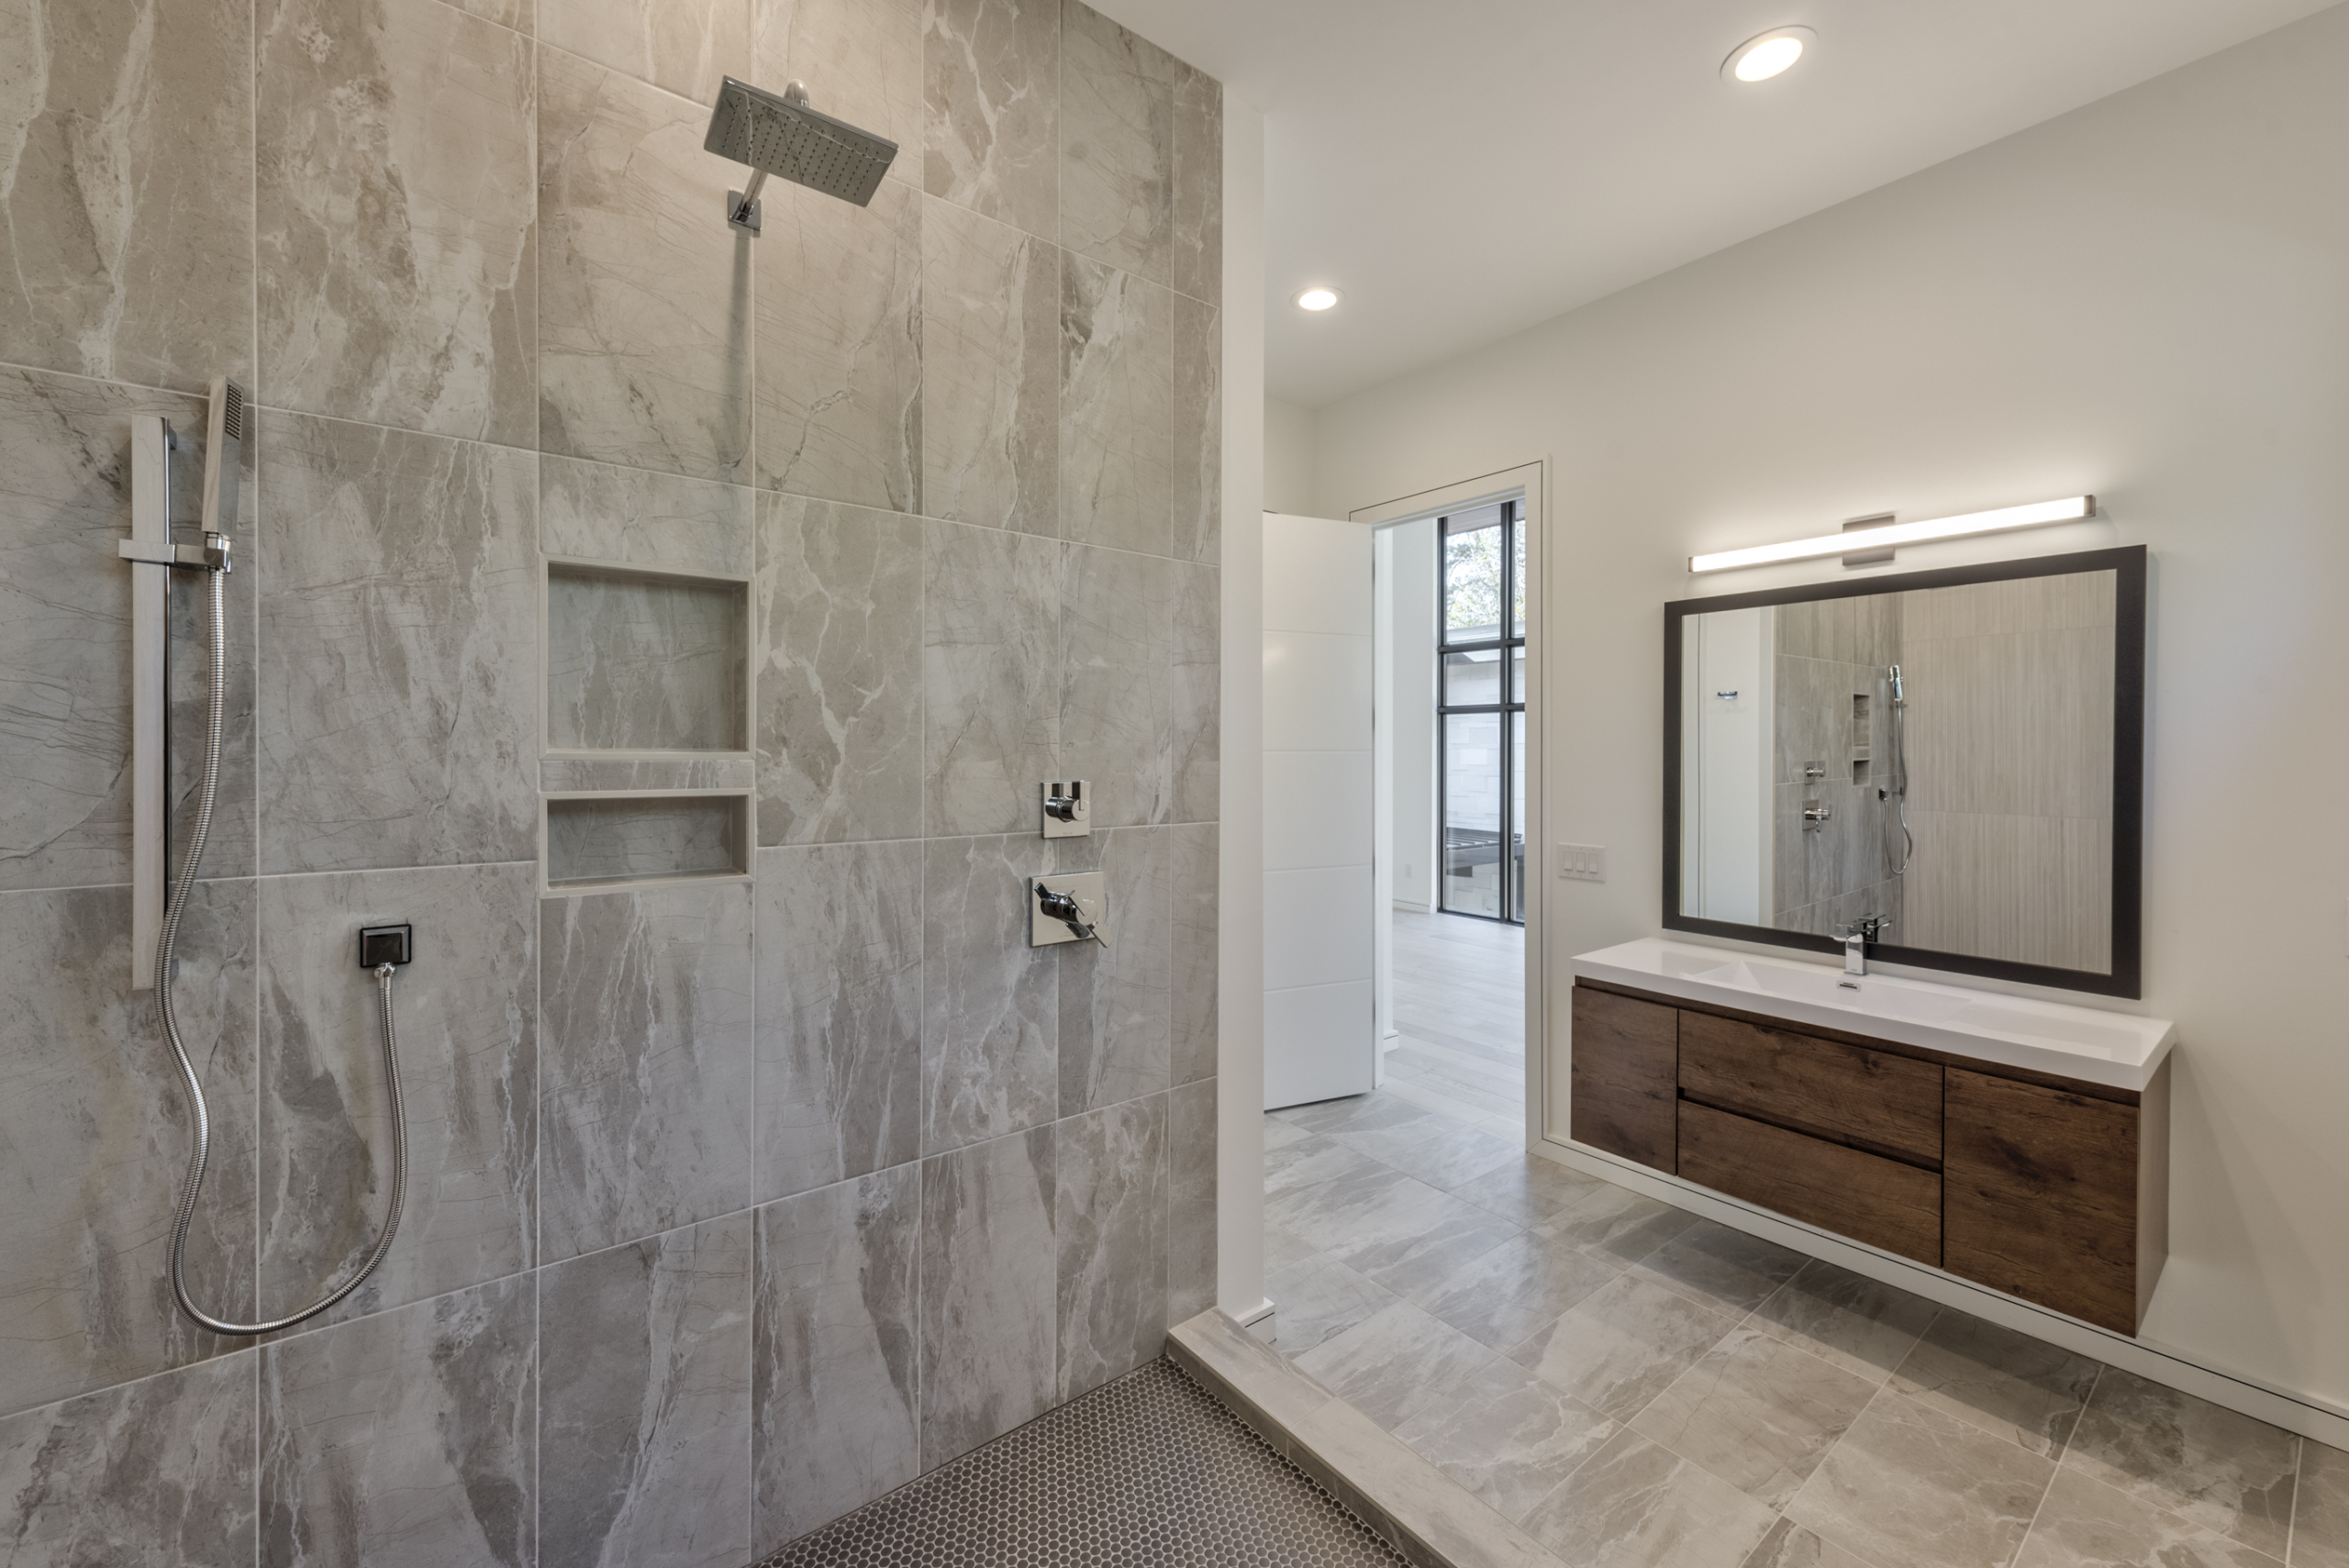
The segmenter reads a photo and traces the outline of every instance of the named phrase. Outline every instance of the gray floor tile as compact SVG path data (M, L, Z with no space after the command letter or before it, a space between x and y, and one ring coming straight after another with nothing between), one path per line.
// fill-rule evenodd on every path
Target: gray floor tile
M1509 1358L1603 1413L1619 1419L1630 1419L1737 1327L1736 1320L1649 1282L1620 1277L1508 1351Z
M1312 1136L1307 1129L1275 1116L1267 1115L1264 1120L1264 1148L1268 1151Z
M2178 1514L2121 1493L2069 1467L2059 1470L2013 1568L2281 1568L2277 1561L2236 1540L2200 1527Z
M1265 1189L1269 1198L1341 1179L1359 1180L1385 1173L1378 1162L1327 1137L1309 1135L1267 1150L1264 1156Z
M1354 1327L1397 1300L1396 1296L1339 1262L1316 1252L1302 1261L1267 1273L1265 1288L1277 1311L1275 1349L1293 1358Z
M1398 1295L1411 1296L1447 1277L1489 1250L1520 1233L1512 1226L1457 1199L1407 1177L1382 1203L1326 1229L1325 1251ZM1307 1240L1321 1240L1325 1232L1304 1229Z
M1868 1403L1877 1385L1752 1328L1740 1328L1724 1339L1633 1418L1632 1429L1707 1469L1776 1510L1786 1506Z
M1788 1505L1787 1517L1881 1568L2003 1568L2010 1562L2055 1471L2052 1460L1888 1390L1882 1390Z
M2299 1440L2277 1428L2115 1369L2105 1371L2065 1455L2065 1463L2157 1507L2168 1509L2277 1559L2284 1557L2291 1518Z
M1614 1433L1618 1424L1511 1362L1497 1359L1470 1378L1453 1399L1420 1412L1397 1429L1395 1435L1504 1517L1517 1522Z
M1742 1568L1872 1568L1864 1560L1782 1517L1745 1562Z
M1276 1224L1267 1223L1264 1229L1264 1263L1268 1273L1298 1263L1317 1255L1319 1251L1293 1232Z
M1931 1301L1815 1259L1756 1309L1751 1325L1879 1385L1898 1368L1941 1310Z
M1712 1474L1630 1431L1620 1432L1522 1520L1529 1533L1575 1568L1736 1568L1749 1557L1776 1522L1770 1510Z
M1495 1359L1494 1352L1405 1301L1398 1301L1296 1359L1296 1364L1380 1426L1392 1430L1419 1414L1442 1406L1456 1396L1460 1385Z
M1345 1129L1361 1131L1414 1124L1430 1119L1430 1114L1419 1107L1387 1095L1373 1093L1280 1109L1271 1114L1276 1118L1323 1136Z
M1635 1263L1697 1222L1697 1216L1610 1184L1569 1206L1566 1209L1533 1228L1535 1232L1582 1248L1621 1267Z
M1408 1293L1417 1304L1496 1351L1510 1348L1619 1277L1616 1272L1589 1254L1553 1240L1520 1232L1428 1285Z
M1698 1219L1631 1267L1632 1273L1718 1309L1743 1314L1760 1306L1798 1273L1807 1260L1789 1249L1709 1220Z
M1895 1373L1892 1388L1968 1423L2005 1436L2036 1453L2060 1455L2095 1385L2101 1363L1953 1309L1943 1311Z
M1524 1159L1522 1148L1479 1129L1431 1118L1442 1125L1423 1132L1416 1125L1364 1131L1349 1130L1333 1135L1354 1149L1442 1190Z
M1520 1226L1532 1227L1561 1213L1571 1205L1602 1189L1608 1184L1540 1155L1523 1154L1517 1162L1503 1165L1449 1189L1454 1195Z
M2291 1568L2349 1568L2349 1452L2304 1438L2290 1554Z

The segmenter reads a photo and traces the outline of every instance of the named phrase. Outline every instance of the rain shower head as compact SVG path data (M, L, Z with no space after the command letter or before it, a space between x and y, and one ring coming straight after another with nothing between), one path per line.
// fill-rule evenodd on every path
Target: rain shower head
M863 206L868 205L899 150L896 144L811 109L805 85L794 81L780 96L729 77L724 80L705 141L706 150L752 167L755 172L743 192L729 192L728 221L756 236L761 226L757 195L770 173Z

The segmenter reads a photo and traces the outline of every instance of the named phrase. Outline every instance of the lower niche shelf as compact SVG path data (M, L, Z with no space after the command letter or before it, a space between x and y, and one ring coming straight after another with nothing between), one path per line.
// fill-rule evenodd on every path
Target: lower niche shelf
M545 802L545 860L547 886L551 890L573 890L685 879L739 876L748 872L750 796L744 792L636 795L549 796Z

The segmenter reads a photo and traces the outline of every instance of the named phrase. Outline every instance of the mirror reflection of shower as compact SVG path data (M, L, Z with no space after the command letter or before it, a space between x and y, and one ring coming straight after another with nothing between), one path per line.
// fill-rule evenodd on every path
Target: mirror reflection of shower
M1887 666L1887 685L1891 712L1891 754L1887 784L1877 787L1878 804L1894 806L1894 821L1901 837L1897 863L1890 871L1891 877L1905 877L1913 855L1915 840L1908 820L1909 786L1905 684L1901 666L1898 662Z

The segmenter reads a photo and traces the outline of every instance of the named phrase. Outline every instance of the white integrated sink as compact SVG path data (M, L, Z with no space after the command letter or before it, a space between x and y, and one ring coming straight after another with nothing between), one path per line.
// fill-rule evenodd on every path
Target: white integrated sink
M1848 977L1836 966L1749 957L1724 951L1649 938L1574 958L1576 975L1692 1001L1708 1002L1804 1024L1872 1035L1926 1049L2134 1091L2144 1089L2176 1041L2171 1021L1893 976Z

